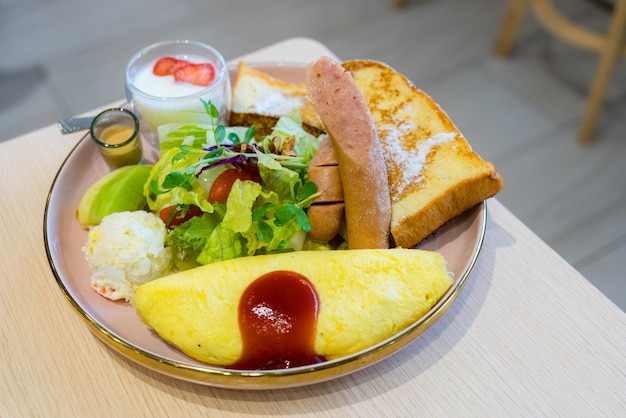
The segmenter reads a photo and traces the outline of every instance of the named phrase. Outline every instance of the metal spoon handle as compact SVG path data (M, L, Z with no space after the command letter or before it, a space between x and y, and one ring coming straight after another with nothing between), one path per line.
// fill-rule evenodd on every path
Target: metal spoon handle
M69 118L61 119L57 121L59 128L62 134L66 134L82 130L89 129L92 121L95 117L75 117Z

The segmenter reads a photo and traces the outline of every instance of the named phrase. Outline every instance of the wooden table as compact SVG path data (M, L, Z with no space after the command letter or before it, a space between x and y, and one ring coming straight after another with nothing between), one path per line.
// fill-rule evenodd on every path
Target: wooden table
M60 165L82 134L60 135L56 124L0 144L0 281L0 332L1 338L0 417L51 416L237 416L529 416L626 416L626 314L615 306L495 199L488 201L488 225L484 244L471 278L456 302L432 328L398 353L366 369L332 381L304 387L269 391L238 391L203 386L160 375L120 355L93 335L67 302L56 283L45 254L43 235L44 208L49 188ZM307 62L331 51L313 40L291 39L245 57L248 61L286 60Z

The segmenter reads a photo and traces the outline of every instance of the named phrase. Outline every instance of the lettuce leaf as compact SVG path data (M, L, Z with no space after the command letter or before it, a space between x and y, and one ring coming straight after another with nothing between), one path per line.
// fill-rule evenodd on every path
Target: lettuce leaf
M291 136L295 136L296 140L295 145L295 152L298 157L302 158L302 163L308 166L308 164L317 150L321 141L322 140L305 131L302 124L302 120L298 110L294 109L289 113L279 118L270 136L272 138L277 136L282 139L285 139Z
M262 194L262 186L258 183L251 181L246 181L236 180L233 185L227 199L226 212L222 221L222 224L235 232L243 233L248 231L251 227L253 222L252 215L252 209L257 199Z
M177 247L193 254L198 253L204 248L210 236L221 221L220 217L215 214L206 213L201 216L197 216L192 218L188 221L174 227L168 235L166 239L167 244Z
M240 234L233 231L222 224L219 224L210 235L206 244L197 258L197 262L204 265L219 261L231 259L247 255L245 247L245 241Z
M207 153L201 149L188 149L183 153L180 148L174 147L162 154L158 161L153 167L144 187L144 193L150 210L159 213L163 208L178 204L194 205L209 213L213 212L213 206L207 201L208 192L200 182L195 181L195 170L189 171L189 166L197 162ZM188 187L171 187L167 182L176 176L188 179Z
M170 123L158 127L158 134L160 154L162 154L173 148L179 148L183 145L199 149L202 149L207 146L216 145L216 137L212 126L208 124L176 123ZM224 128L224 139L223 143L233 144L233 138L237 138L238 141L246 137L247 127L234 126Z
M173 148L179 148L183 145L201 149L207 142L207 132L212 131L212 126L207 124L172 123L158 126L159 149L162 154Z
M258 166L263 185L266 190L270 190L278 195L280 200L290 199L293 202L295 194L295 184L301 181L299 173L283 166L270 155L262 153L258 153Z

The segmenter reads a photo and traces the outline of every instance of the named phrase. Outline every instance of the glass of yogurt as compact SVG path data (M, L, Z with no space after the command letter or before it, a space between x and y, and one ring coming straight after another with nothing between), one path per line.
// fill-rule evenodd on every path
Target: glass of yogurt
M200 42L184 40L163 42L151 45L138 52L130 60L125 72L126 98L132 111L139 115L142 121L142 134L148 137L148 142L158 150L158 141L157 134L159 126L170 123L186 123L211 124L211 119L200 100L210 101L219 109L220 117L217 123L226 125L230 111L231 91L230 80L227 67L223 57L215 48Z

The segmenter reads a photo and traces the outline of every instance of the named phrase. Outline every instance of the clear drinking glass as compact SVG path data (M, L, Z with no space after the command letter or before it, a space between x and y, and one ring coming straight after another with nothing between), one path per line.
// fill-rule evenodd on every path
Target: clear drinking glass
M126 97L131 109L138 115L147 129L142 131L152 145L158 149L158 126L170 123L187 123L210 124L211 120L200 100L211 101L220 112L219 124L226 124L229 115L231 100L231 85L227 67L223 57L215 48L200 42L182 40L154 44L138 52L129 62L125 73ZM171 57L195 63L211 63L215 70L215 79L207 86L198 86L187 83L175 82L173 76L168 79L151 74L156 61L165 57Z

